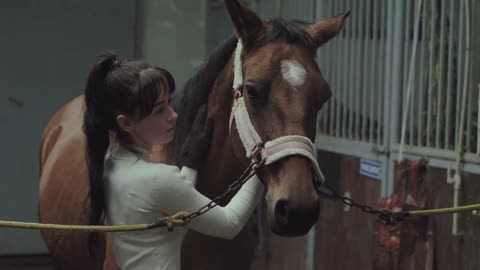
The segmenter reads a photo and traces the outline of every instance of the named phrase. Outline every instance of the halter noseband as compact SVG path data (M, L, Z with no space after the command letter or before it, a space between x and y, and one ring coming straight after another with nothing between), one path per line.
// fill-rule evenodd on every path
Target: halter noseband
M293 155L300 155L305 157L311 161L316 179L323 184L325 179L320 169L317 161L315 148L311 140L307 137L299 135L292 135L279 137L271 141L263 142L261 138L255 129L250 119L241 90L244 82L243 78L241 53L243 48L239 39L234 57L234 75L233 88L234 100L230 117L229 126L230 133L232 129L233 120L235 120L236 127L240 138L246 152L246 157L250 159L255 158L253 154L259 151L261 159L265 159L265 165L271 164L286 157Z

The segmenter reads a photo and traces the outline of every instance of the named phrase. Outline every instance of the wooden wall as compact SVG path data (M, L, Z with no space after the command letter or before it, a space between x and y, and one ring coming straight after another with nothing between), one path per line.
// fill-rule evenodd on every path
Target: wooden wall
M431 222L434 240L434 269L439 270L458 270L456 269L475 270L480 269L480 216L473 215L472 212L466 212L461 215L459 223L460 229L464 234L457 236L452 236L451 232L452 224L452 215L444 215L432 217ZM427 183L431 189L429 200L434 208L451 207L453 203L453 189L452 185L446 183L446 169L431 168L427 177ZM480 204L480 176L472 174L464 173L462 176L462 187L460 193L460 204Z
M331 270L350 269L372 269L373 246L374 229L376 225L375 218L356 209L352 209L345 211L342 203L338 201L333 201L329 199L323 199L321 207L320 219L316 227L315 269L327 269ZM319 155L319 162L327 178L335 184L334 180L337 179L337 189L342 196L346 192L350 192L351 198L359 202L371 205L375 205L380 195L380 186L381 182L378 180L359 175L359 169L360 159L353 157L322 152Z
M373 218L357 210L344 211L340 203L329 200L324 200L321 209L320 219L317 225L317 234L315 256L315 269L319 270L364 269L369 270L373 269L375 258L375 233L378 229L378 225ZM480 216L467 212L460 217L460 229L463 233L457 236L452 236L452 215L442 215L431 217L429 221L430 228L433 234L433 270L480 269ZM329 176L338 179L338 189L342 194L348 190L355 200L375 206L380 194L380 181L359 175L359 158L329 153L320 153L319 160L321 165ZM424 183L426 191L429 208L451 207L453 203L453 187L446 182L446 169L430 167ZM462 176L462 187L460 197L460 205L480 204L480 175L465 173ZM399 180L401 168L396 165L395 178L396 184Z

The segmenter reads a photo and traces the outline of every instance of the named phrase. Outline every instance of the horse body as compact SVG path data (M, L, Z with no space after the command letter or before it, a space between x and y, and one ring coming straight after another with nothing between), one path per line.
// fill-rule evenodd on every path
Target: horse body
M242 86L239 90L245 97L246 108L255 128L265 142L287 135L298 135L311 138L315 138L316 114L330 95L330 90L322 77L314 59L316 48L337 34L341 28L346 14L316 24L309 28L309 32L286 25L264 22L245 6L234 0L227 0L226 5L238 36L247 49L242 54L244 61L241 67L244 71ZM85 159L85 139L81 129L84 110L83 97L78 97L57 112L47 126L42 138L40 158L41 172L39 203L40 222L68 224L87 224L86 206L84 202L88 192L87 169ZM318 219L318 196L313 189L314 179L310 161L300 156L289 156L277 162L261 168L258 173L267 188L266 199L266 211L270 230L278 235L291 236L305 235ZM230 126L230 114L234 100L232 88L234 77L234 55L217 78L208 98L208 116L214 123L212 143L208 153L205 168L198 173L197 189L206 196L213 198L223 193L242 172L249 162L236 125ZM248 224L241 233L231 241L217 239L189 231L182 247L182 269L248 269L252 261L256 244L254 232ZM57 269L93 269L98 268L87 253L87 233L54 231L42 231L43 236ZM192 115L187 116L182 110L189 108L194 113L200 104L197 100L190 98L176 108L180 115L178 127L188 127L193 119ZM107 234L106 247L100 247L105 253L104 269L111 270L117 269L110 242ZM174 157L189 129L179 128L175 139L167 148L173 149L170 158ZM295 42L302 37L313 42ZM263 34L263 43L254 45ZM155 160L165 160L166 156L153 158ZM185 95L189 93L175 93L175 95Z

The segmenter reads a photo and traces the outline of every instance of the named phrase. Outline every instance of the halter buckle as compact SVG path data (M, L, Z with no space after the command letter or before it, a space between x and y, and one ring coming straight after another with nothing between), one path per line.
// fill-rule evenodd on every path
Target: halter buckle
M241 91L241 87L240 87L236 89L235 89L233 93L234 98L237 99L241 97L242 95Z
M265 162L266 161L266 157L264 158L262 158L262 152L264 149L264 147L260 145L255 145L255 146L252 150L250 157L253 168L256 169L263 165Z
M253 149L252 148L251 156L250 154L251 159L257 159L263 149L263 147L259 145L255 145Z

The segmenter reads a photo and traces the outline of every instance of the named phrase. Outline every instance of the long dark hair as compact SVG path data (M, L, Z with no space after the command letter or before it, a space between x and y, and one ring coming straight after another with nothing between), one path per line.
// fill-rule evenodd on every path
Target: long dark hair
M83 130L86 136L86 160L88 168L89 182L89 192L87 198L89 202L88 215L90 225L99 225L103 223L106 206L104 179L104 159L110 143L109 134L115 135L117 142L128 148L130 144L128 135L117 125L116 117L120 114L128 115L136 120L140 120L151 114L154 104L158 97L166 93L171 94L175 88L175 83L173 77L167 70L153 66L143 61L131 61L123 62L111 51L101 54L89 74L85 89L85 98L86 110L84 115ZM90 255L98 258L99 251L99 234L89 233L88 244Z

